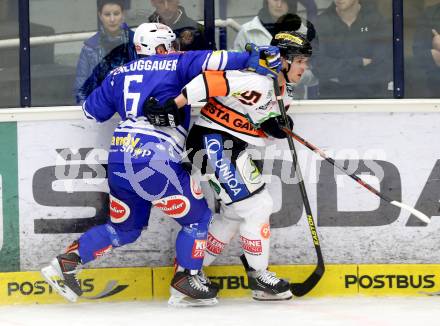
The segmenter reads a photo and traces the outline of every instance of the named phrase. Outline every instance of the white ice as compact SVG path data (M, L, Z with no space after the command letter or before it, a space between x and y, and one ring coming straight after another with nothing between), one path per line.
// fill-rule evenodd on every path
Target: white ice
M168 307L166 302L155 302L147 301L112 303L91 303L44 305L26 305L0 306L0 326L98 326L102 325L109 326L117 325L126 326L196 326L200 325L207 326L255 326L259 325L270 326L388 326L403 326L440 325L440 297L377 298L352 297L350 298L303 298L280 302L257 302L250 299L223 299L217 306L198 308L176 308Z

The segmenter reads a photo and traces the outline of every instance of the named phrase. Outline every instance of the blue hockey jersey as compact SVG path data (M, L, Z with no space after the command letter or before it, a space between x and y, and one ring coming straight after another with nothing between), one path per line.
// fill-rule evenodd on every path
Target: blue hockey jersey
M210 51L190 51L163 55L154 55L139 59L114 70L107 76L102 85L93 91L83 104L83 110L87 118L102 122L108 120L116 113L122 118L114 132L110 148L109 163L124 163L128 161L135 163L140 163L152 160L165 160L174 159L178 161L184 149L184 144L190 120L190 108L186 107L186 118L184 124L176 128L152 126L145 118L142 113L143 103L151 97L156 98L162 105L168 98L173 98L180 94L182 88L195 77L204 70L237 70L246 68L250 53L244 52Z

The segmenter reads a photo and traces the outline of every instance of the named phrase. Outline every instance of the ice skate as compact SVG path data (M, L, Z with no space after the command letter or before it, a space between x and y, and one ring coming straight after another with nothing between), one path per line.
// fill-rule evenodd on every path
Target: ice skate
M253 299L260 301L270 301L287 300L291 299L293 295L290 290L290 284L288 281L278 278L275 273L267 270L261 270L257 271L251 267L249 265L244 255L240 257L246 270L248 278L248 286L252 291L252 295Z
M252 295L253 299L261 301L268 301L287 300L291 299L293 295L290 290L290 283L285 280L276 277L275 273L267 270L260 271L248 271L248 281L249 287L252 291Z
M80 258L76 253L72 252L59 255L51 261L49 265L41 269L41 272L46 281L63 297L72 302L76 302L78 298L82 293L79 282L76 277L77 269L81 263Z
M170 290L171 296L167 303L170 305L179 307L196 306L208 306L217 304L218 300L216 299L217 289L202 283L201 279L196 272L193 276L189 270L185 269L185 270L176 272L172 280Z
M204 272L203 269L198 271L197 275L199 279L202 284L207 286L217 291L218 292L220 288L218 284L217 283L213 283L209 278Z

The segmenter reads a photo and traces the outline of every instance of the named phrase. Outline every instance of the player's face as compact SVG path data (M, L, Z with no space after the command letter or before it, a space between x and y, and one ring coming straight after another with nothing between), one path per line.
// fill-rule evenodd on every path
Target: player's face
M275 20L282 16L283 15L287 14L288 10L289 10L288 5L285 0L267 0L268 2L268 9L271 15Z
M166 54L168 53L165 47L166 46L160 45L156 47L156 54Z
M105 4L99 14L99 18L103 26L107 33L114 35L118 34L120 30L120 27L124 20L124 17L122 9L119 5L115 4Z
M301 56L297 56L291 62L290 69L287 74L290 82L294 82L295 83L299 82L302 76L309 66L309 58L307 57Z

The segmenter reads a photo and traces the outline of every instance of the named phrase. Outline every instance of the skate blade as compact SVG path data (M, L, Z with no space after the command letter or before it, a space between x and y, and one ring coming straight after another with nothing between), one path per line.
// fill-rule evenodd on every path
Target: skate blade
M196 307L211 306L215 305L219 302L216 298L206 299L195 299L188 297L182 298L178 298L171 296L169 300L168 301L168 305L175 307Z
M254 300L261 301L275 301L290 300L293 296L293 295L290 290L289 290L282 293L276 294L270 294L263 291L252 291L252 297Z
M61 272L58 270L57 266L54 266L54 262L52 260L51 265L45 267L41 269L41 273L44 278L49 285L60 295L66 299L71 302L76 302L78 298L77 294L67 287L62 286L56 281L64 279Z
M168 305L175 307L193 307L212 306L217 304L218 302L217 298L203 299L198 299L192 298L181 293L174 289L171 290L173 290L170 297L168 301Z

